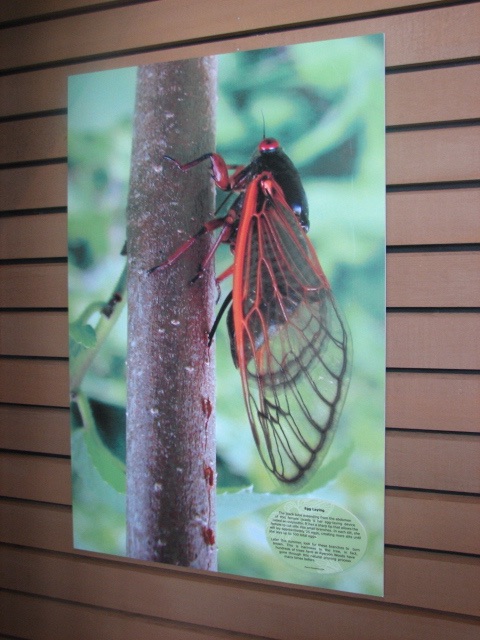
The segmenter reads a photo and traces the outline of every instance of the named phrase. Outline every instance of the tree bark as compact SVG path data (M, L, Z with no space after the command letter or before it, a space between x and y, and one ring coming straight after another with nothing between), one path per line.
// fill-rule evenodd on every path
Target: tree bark
M189 284L211 242L207 234L200 239L171 266L148 275L148 269L159 264L196 232L214 210L214 191L206 162L185 173L163 158L165 153L185 162L214 149L214 107L217 65L212 57L139 67L128 213L128 294L127 511L127 554L136 558L205 569L216 569L215 530L215 485L214 396L214 356L206 341L212 323L216 294L213 271L209 268L202 278Z

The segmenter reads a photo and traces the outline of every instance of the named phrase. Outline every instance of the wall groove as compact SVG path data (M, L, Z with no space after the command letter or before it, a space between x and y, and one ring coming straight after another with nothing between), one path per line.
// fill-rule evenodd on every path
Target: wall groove
M54 109L41 111L37 112L32 112L15 115L5 116L0 116L0 124L9 122L13 122L33 119L45 117L45 118L62 115L67 115L67 108L60 108Z
M96 13L100 11L107 11L126 6L131 6L139 4L143 4L153 0L110 0L107 2L99 2L96 4L81 6L74 8L54 11L47 13L42 13L22 18L0 21L0 29L4 29L32 24L91 13Z

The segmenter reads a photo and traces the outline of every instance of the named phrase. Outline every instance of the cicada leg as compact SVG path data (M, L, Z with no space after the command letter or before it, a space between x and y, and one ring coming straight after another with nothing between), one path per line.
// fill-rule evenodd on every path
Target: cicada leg
M163 262L149 269L148 274L152 273L157 270L167 268L176 262L196 241L199 238L206 233L209 233L226 224L226 217L211 220L207 222L191 237L177 249ZM204 262L203 269L207 266L212 257L209 253Z

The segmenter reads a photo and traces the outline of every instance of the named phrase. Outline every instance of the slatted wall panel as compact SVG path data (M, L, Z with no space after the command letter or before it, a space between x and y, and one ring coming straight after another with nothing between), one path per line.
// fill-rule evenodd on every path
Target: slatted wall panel
M211 638L263 638L283 640L470 639L479 638L480 543L479 528L480 456L480 354L477 311L480 306L480 37L480 2L417 2L406 0L339 0L332 2L277 0L157 0L148 2L84 0L22 0L0 4L0 569L0 636L29 639L158 638L169 640ZM66 79L69 74L297 41L342 37L384 31L387 55L388 276L386 594L384 599L356 597L172 568L160 568L122 559L102 558L71 550L67 359L66 172Z

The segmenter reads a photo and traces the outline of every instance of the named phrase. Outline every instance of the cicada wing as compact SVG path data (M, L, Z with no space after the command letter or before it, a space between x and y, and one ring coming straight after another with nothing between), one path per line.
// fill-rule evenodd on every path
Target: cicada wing
M281 481L291 483L300 480L311 467L325 455L340 413L348 384L348 359L349 345L348 332L312 246L293 211L287 205L280 191L275 198L262 193L259 185L252 184L248 189L256 189L256 206L244 214L239 228L233 291L233 314L235 354L240 371L249 420L259 452L266 467Z

